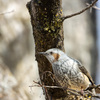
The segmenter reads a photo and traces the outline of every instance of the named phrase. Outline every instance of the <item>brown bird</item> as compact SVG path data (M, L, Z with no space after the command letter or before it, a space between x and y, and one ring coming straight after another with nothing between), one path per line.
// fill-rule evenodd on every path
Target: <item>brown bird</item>
M56 48L51 48L53 49L50 49L45 52L41 52L38 54L42 54L48 59L52 66L54 74L57 80L62 87L67 87L71 89L77 90L79 91L83 89L83 90L87 89L90 85L94 85L94 80L93 82L92 78L89 73L83 65L82 67L82 64L78 61L74 59L73 59L65 54L64 52Z

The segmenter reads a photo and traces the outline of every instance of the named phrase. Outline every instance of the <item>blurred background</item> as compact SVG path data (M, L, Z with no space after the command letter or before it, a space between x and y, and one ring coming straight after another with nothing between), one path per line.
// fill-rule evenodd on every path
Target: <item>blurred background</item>
M26 5L29 0L21 0L23 1L17 0L0 0L0 100L44 100L44 95L43 97L42 89L38 87L28 87L33 85L33 80L36 81L40 80L39 79L38 70L37 64L35 60L35 53L34 48L35 48L31 25L30 20L30 18ZM100 84L100 10L90 9L82 14L71 18L66 20L64 23L64 42L65 52L70 56L74 58L79 60L87 69L91 74L96 84ZM62 0L63 9L64 15L68 15L76 12L79 11L85 7L87 2L89 2L89 0ZM97 5L100 9L100 0L99 0Z

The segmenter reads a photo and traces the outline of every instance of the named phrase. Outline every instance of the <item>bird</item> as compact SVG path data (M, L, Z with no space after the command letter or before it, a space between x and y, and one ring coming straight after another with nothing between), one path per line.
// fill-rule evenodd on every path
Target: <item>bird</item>
M41 54L45 56L51 64L52 66L53 71L54 75L55 76L57 80L60 85L60 86L70 88L68 89L78 90L76 91L86 90L90 85L93 86L94 84L94 82L91 76L85 67L77 60L70 57L62 51L60 49L56 48L51 48L44 52L40 52L37 54Z

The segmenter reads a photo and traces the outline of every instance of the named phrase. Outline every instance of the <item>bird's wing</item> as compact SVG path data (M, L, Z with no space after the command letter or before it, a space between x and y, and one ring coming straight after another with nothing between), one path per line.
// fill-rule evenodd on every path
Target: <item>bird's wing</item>
M92 85L94 85L94 82L92 78L89 73L84 66L80 66L79 64L79 68L83 74L84 74L88 77L90 82L91 82Z
M88 77L89 80L93 86L95 85L93 80L91 76L85 67L77 60L74 61L76 61L81 72Z

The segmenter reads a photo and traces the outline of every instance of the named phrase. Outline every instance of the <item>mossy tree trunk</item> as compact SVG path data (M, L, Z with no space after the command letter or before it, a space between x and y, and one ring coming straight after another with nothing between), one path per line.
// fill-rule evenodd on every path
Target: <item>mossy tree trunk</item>
M42 83L44 83L46 85L57 85L57 82L53 82L53 81L50 75L48 74L44 75L47 77L42 77L46 70L52 72L52 68L50 64L45 57L41 56L42 55L37 55L38 52L45 51L51 48L58 48L64 51L64 46L63 42L64 38L63 31L63 23L61 19L62 15L62 0L31 0L27 5L27 7L29 11L31 18L31 22L33 30L33 34L35 42L35 49L36 59L38 63L39 71L40 78ZM56 98L64 98L67 94L61 89L48 89L47 88L50 99L52 96L52 100L56 100ZM49 100L48 97L47 100Z

